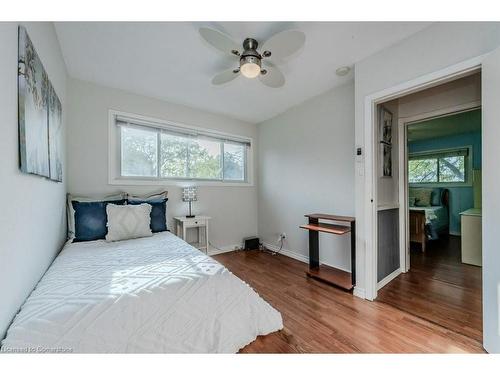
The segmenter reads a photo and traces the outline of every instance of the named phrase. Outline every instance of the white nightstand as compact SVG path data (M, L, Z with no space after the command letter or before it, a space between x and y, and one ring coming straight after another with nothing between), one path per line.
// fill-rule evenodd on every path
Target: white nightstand
M209 221L211 218L207 216L196 216L192 218L188 218L184 216L179 217L174 217L176 230L176 235L181 238L187 242L187 229L192 228L198 228L198 242L190 243L193 246L201 250L204 250L207 255L208 253L209 244L208 229Z

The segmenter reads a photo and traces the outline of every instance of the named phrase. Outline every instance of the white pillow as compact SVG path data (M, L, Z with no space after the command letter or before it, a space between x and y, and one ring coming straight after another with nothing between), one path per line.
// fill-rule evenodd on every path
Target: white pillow
M150 215L152 208L151 204L144 203L137 205L122 205L108 204L106 207L108 222L107 221L108 232L106 236L106 241L110 242L136 238L153 236L150 227Z

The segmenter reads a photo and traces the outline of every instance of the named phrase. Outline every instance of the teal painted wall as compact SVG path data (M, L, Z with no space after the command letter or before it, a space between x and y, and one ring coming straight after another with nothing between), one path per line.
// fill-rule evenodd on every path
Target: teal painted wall
M473 169L481 169L481 132L476 132L466 133L432 139L409 142L408 149L408 153L418 152L438 150L442 149L466 146L472 145L472 161ZM450 234L460 234L460 217L459 213L474 206L473 189L469 186L465 187L452 187L448 188L450 192ZM425 184L427 186L433 186Z

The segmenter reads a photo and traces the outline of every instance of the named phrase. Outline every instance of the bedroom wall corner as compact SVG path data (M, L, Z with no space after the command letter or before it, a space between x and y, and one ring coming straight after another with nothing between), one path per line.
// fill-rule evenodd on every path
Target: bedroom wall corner
M26 298L32 291L63 245L66 237L65 208L66 181L67 177L65 167L65 135L63 134L63 182L59 183L35 176L21 173L19 169L18 144L17 83L18 23L0 23L0 43L2 50L0 61L0 125L3 133L0 139L0 150L2 150L2 161L0 165L0 193L3 199L0 221L0 339L4 337L9 324ZM67 72L53 24L49 22L22 23L24 24L63 106L63 133L66 129L66 86Z

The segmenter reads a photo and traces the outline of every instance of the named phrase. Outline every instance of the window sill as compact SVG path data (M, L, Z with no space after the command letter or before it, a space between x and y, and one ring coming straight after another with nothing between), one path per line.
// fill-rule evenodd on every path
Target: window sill
M209 186L232 187L252 187L255 185L251 182L230 182L207 180L183 180L165 179L161 180L157 179L149 179L136 178L138 179L130 178L110 178L108 182L109 185L143 186L181 186L181 187L194 185L197 186Z
M464 188L473 186L472 183L467 182L465 183L410 183L407 185L411 188L439 188L437 187L444 188L451 188L462 187Z

